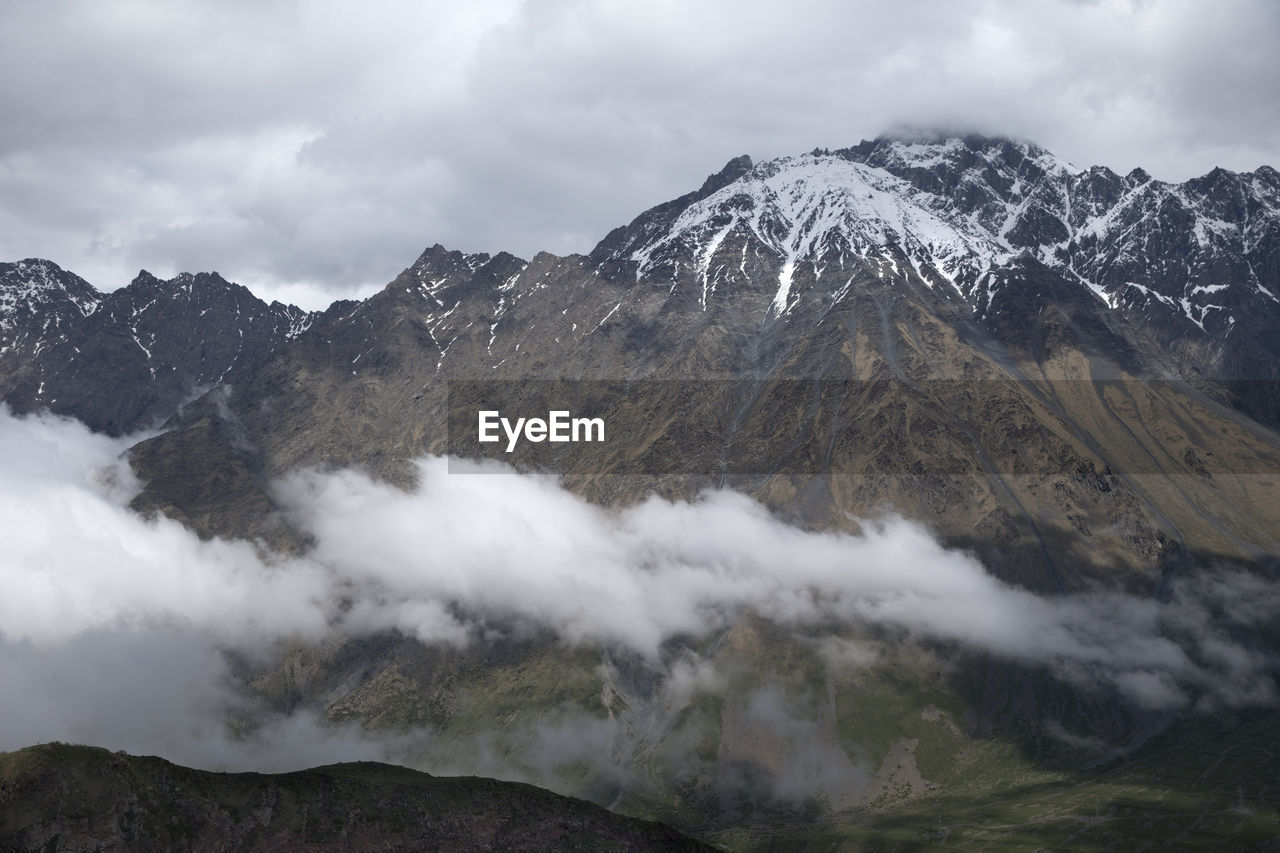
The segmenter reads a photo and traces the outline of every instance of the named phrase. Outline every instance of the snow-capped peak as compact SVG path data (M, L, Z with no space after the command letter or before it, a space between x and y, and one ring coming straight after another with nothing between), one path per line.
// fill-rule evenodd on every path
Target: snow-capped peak
M983 275L1023 254L1055 270L1112 309L1176 311L1192 329L1226 332L1236 321L1232 306L1241 291L1273 301L1280 288L1269 253L1280 238L1280 175L1265 167L1246 175L1217 170L1181 185L1157 181L1138 168L1122 176L1103 166L1082 169L1030 142L990 137L916 137L882 137L850 148L777 159L752 166L746 157L712 186L646 212L628 227L611 233L591 255L599 264L630 264L636 279L669 280L673 294L681 288L706 310L722 287L749 283L755 287L776 276L770 315L787 314L794 306L801 271L821 291L835 293L850 283L851 261L874 274L911 272L927 286L948 283L981 315L991 295L984 289L1009 278ZM1226 279L1245 282L1227 294Z

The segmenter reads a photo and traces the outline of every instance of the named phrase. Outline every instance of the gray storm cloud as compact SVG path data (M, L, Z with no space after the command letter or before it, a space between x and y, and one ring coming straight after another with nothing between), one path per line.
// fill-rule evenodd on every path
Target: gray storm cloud
M987 2L728 2L622 4L593 1L374 2L358 10L337 2L131 4L64 1L0 7L0 259L48 256L106 289L125 284L141 266L162 274L215 268L261 293L313 306L384 284L432 242L468 251L581 252L644 209L689 191L731 157L747 152L757 159L855 143L900 125L965 129L1029 137L1082 167L1105 164L1123 173L1140 164L1158 178L1180 181L1219 165L1239 170L1280 164L1280 116L1273 97L1280 84L1280 11L1268 0Z
M543 476L453 474L446 459L420 459L420 486L407 493L356 472L300 473L277 484L278 497L316 542L305 558L274 557L244 542L203 541L167 518L143 519L126 508L138 486L119 455L128 442L92 434L75 422L44 417L17 418L0 414L0 515L6 522L0 553L0 675L24 701L0 703L0 750L59 737L145 751L148 737L195 761L216 753L248 757L215 722L249 701L236 696L219 650L262 651L278 640L397 629L426 643L479 644L491 631L554 630L565 643L615 647L659 662L658 648L666 639L727 627L747 609L785 626L872 625L1045 668L1071 683L1115 689L1153 709L1268 703L1274 698L1274 661L1238 637L1274 623L1278 600L1272 584L1246 574L1202 572L1176 584L1165 602L1105 591L1047 598L1000 582L968 555L943 548L922 527L895 517L867 524L864 535L807 532L780 522L753 500L731 492L709 492L689 503L652 498L629 509L609 510L589 504ZM366 757L385 748L356 735L321 731L312 719L268 720L300 763L342 755ZM714 688L714 675L683 659L668 668L667 702L685 703L693 690ZM839 659L874 659L874 652L832 639L822 652ZM302 747L315 734L316 751Z

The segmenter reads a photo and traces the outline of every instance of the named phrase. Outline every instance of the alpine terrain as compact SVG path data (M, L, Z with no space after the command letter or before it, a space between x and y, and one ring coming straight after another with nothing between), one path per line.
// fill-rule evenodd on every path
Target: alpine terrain
M943 635L893 615L911 603L888 592L859 613L805 621L742 605L704 631L671 630L652 653L593 635L571 639L448 599L445 611L488 625L481 640L433 643L400 628L282 642L269 657L232 656L241 688L281 714L304 710L388 736L430 732L408 755L414 766L463 768L482 741L510 775L733 848L919 849L932 843L1126 849L1140 839L1237 849L1280 837L1274 716L1278 626L1270 601L1280 549L1280 172L1216 170L1184 183L1073 165L1026 141L978 136L890 137L758 163L736 156L694 191L645 211L581 256L464 254L435 244L376 295L314 313L263 301L212 272L161 281L146 273L106 294L47 260L0 264L0 394L16 414L47 409L114 436L139 434L127 457L141 485L133 511L178 520L205 539L245 539L283 560L325 551L278 484L299 473L357 470L406 493L423 486L423 455L484 458L556 475L567 490L614 515L729 488L763 505L762 516L824 542L874 536L901 516L977 564L1024 610L970 614L975 627ZM569 408L603 419L607 440L593 445L478 443L478 410L533 414ZM1157 637L1142 664L1113 679L1091 674L1115 653L1141 652L1132 636L1053 627L1123 623L1133 611ZM604 745L549 762L529 734L554 725ZM1027 642L970 641L991 626ZM515 532L494 525L495 549Z

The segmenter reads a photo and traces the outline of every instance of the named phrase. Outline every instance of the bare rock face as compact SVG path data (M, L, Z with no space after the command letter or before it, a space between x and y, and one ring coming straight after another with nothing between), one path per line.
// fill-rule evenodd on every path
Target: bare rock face
M211 773L177 766L158 758L131 756L91 747L51 744L0 755L0 848L13 851L162 850L242 851L451 850L549 850L696 851L713 849L660 824L626 818L590 804L525 785L478 778L437 778L396 766L371 763L341 764L285 774Z

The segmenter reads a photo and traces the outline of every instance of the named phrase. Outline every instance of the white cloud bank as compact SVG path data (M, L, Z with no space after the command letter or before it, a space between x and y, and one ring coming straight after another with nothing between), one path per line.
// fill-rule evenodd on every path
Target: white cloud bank
M126 509L139 486L121 455L129 441L94 435L76 421L48 418L15 419L6 412L0 419L0 514L6 521L0 552L0 632L6 639L45 643L66 641L93 630L126 630L160 624L190 627L231 639L247 635L269 636L297 632L316 636L326 628L325 603L332 599L331 577L315 563L267 564L249 543L201 540L179 524L164 518L149 522Z
M311 557L368 591L349 619L362 628L394 626L427 642L458 642L481 634L488 620L553 627L567 642L618 643L656 658L660 643L677 634L698 635L729 624L747 607L778 623L799 626L857 622L891 626L924 638L949 641L1026 663L1047 665L1063 678L1111 683L1145 707L1177 707L1203 692L1230 703L1271 701L1275 687L1266 676L1273 662L1231 640L1229 631L1269 620L1280 595L1265 580L1238 573L1183 581L1168 603L1106 592L1050 598L1002 583L966 553L944 549L921 525L889 517L860 535L806 532L775 519L762 505L736 492L712 491L689 503L655 498L616 512L588 504L545 477L448 475L444 459L420 460L420 486L412 495L354 472L299 475L281 484L279 495L318 542Z
M590 505L544 477L450 475L444 459L421 459L420 487L408 494L354 472L300 474L278 484L279 497L317 542L305 559L267 556L245 542L201 541L172 520L143 520L125 508L138 486L119 455L128 442L91 434L77 423L40 417L20 419L0 413L0 590L0 681L14 700L0 703L0 750L54 738L87 741L207 764L210 755L255 756L253 766L288 760L232 743L216 722L246 703L234 693L218 648L258 649L279 638L398 629L427 643L483 643L489 631L555 630L566 643L609 644L655 658L664 639L726 627L747 607L783 625L871 624L1037 666L1079 685L1108 685L1150 710L1274 701L1274 658L1247 638L1275 621L1280 597L1272 584L1250 575L1203 573L1179 583L1165 603L1106 591L1050 599L1001 583L968 555L942 548L922 527L897 518L870 525L864 535L806 532L781 523L758 504L733 492L711 492L688 504L654 498L618 512ZM376 755L380 747L353 734L319 729L303 716L274 723L297 763Z

